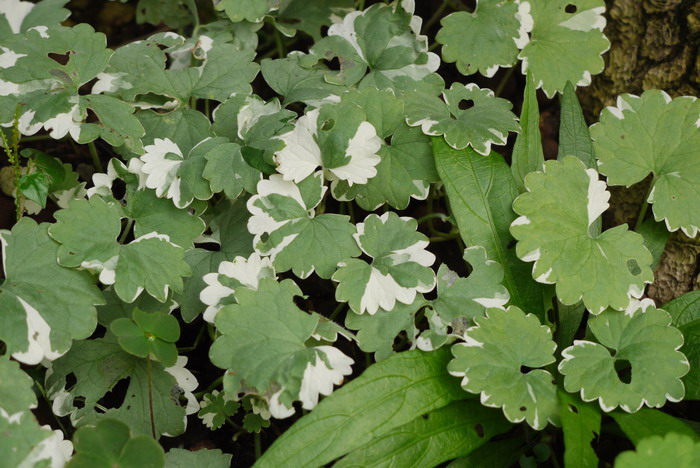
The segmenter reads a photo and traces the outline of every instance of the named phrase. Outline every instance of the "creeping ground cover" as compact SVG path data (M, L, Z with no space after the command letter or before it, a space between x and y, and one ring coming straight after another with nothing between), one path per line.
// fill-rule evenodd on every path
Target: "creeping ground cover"
M700 466L700 293L695 290L663 304L649 292L669 235L695 237L700 227L700 104L694 96L672 96L658 89L620 96L587 124L576 93L602 73L608 42L604 0L384 0L119 0L99 2L0 0L1 274L0 289L0 465L11 467L464 467ZM615 196L630 187L646 192L630 223L614 222ZM548 125L558 132L558 151L541 138Z

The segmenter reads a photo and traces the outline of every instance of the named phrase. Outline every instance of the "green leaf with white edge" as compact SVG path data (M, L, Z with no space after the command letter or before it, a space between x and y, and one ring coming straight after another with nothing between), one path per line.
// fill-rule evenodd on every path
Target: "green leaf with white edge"
M409 343L414 343L419 331L415 324L415 314L428 303L420 294L416 298L411 304L403 304L399 302L389 311L380 309L373 315L364 314L360 315L351 311L346 315L345 326L350 329L357 330L356 339L360 349L368 353L373 352L375 361L383 360L394 354L393 345L396 338L401 332L405 332Z
M318 321L318 316L308 314L300 310L294 303L294 296L301 296L301 292L294 282L288 279L279 283L272 278L261 278L257 290L241 288L236 291L237 304L230 304L219 310L214 321L221 335L210 348L210 359L215 365L233 372L246 386L256 388L260 395L267 397L272 415L279 418L291 416L294 412L292 404L293 400L301 400L303 409L311 409L317 404L319 394L329 395L332 391L334 384L340 384L344 376L350 374L353 361L337 349L329 346L307 347L305 343L314 334Z
M60 267L56 262L58 246L47 234L48 224L38 225L30 218L23 218L9 231L0 231L0 239L5 280L0 288L0 339L6 343L8 355L25 364L37 364L45 359L52 360L64 354L71 346L72 341L87 338L95 329L97 323L95 306L105 302L90 273Z
M6 415L13 415L16 413L36 408L37 404L36 396L32 389L34 382L20 367L18 363L9 359L9 356L2 356L0 359L0 410L4 411Z
M289 0L278 13L275 24L284 34L288 35L293 34L297 30L305 32L309 35L316 41L320 40L322 27L331 25L337 17L341 17L353 9L354 5L353 0L317 0L313 2L309 2L305 0Z
M591 444L597 438L601 431L601 414L599 408L589 403L582 402L574 396L559 389L558 395L560 402L560 414L564 438L564 460L565 466L575 468L598 468L599 460Z
M361 375L321 402L315 410L298 421L278 438L256 463L256 468L278 467L293 459L298 467L324 465L352 451L363 447L382 434L408 423L421 415L445 406L451 402L464 399L465 395L456 382L445 370L449 357L447 349L426 353L415 350L398 354L371 366Z
M157 232L168 236L171 242L185 249L191 249L195 239L203 233L206 227L201 218L182 209L175 207L171 201L157 197L153 190L137 190L129 193L128 202L124 209L125 215L135 221L134 230L134 237L140 237L151 232Z
M134 468L138 467L159 468L164 467L164 453L162 448L155 439L146 435L140 435L132 436L129 426L118 420L112 419L102 419L94 426L85 426L78 429L73 438L76 453L65 467L70 468Z
M143 294L132 303L127 303L121 300L113 289L108 289L103 292L106 303L97 307L98 317L98 323L108 329L112 321L121 318L131 318L133 310L137 308L148 313L169 314L179 305L171 299L165 301L165 303L161 303L151 296Z
M575 87L568 81L561 96L561 121L559 131L559 142L558 159L562 159L566 156L575 156L584 162L588 168L596 168L596 163L594 147L588 130L588 126L583 115L581 106L575 91Z
M233 23L244 21L255 22L261 22L265 15L279 8L279 3L272 0L221 0L215 4L216 10L224 12Z
M228 393L215 390L213 392L205 394L200 404L200 409L197 415L205 426L211 430L215 430L221 427L226 421L226 419L236 414L241 405L232 397Z
M202 176L209 181L212 193L224 192L229 199L236 199L242 192L255 193L256 187L262 176L260 171L250 166L244 159L239 145L235 143L225 143L214 148L205 155L207 161Z
M459 150L471 147L478 153L485 156L490 154L492 144L505 145L509 132L520 132L521 128L515 115L511 112L512 104L504 99L495 97L493 91L486 88L482 89L472 82L466 86L460 83L453 83L449 90L442 91L444 102L434 95L419 93L411 93L406 96L406 107L407 123L412 126L420 126L426 135L437 136L444 135L445 141L453 148Z
M659 264L664 251L671 234L666 228L665 223L657 222L651 217L644 221L634 230L644 237L644 244L652 255L652 262L650 266L651 270L656 270Z
M680 351L689 359L690 365L690 371L682 378L686 388L686 399L696 400L700 400L700 307L698 307L698 301L700 301L700 291L692 291L667 303L662 307L671 315L673 325L681 330L684 336L684 344Z
M74 425L95 424L104 418L115 418L127 424L134 433L151 435L151 423L149 414L148 365L145 359L138 358L123 351L114 336L108 333L106 337L78 342L68 354L53 362L45 384L49 398L53 401L53 412L60 416L69 416ZM192 392L197 387L197 381L185 366L188 358L179 357L176 365L165 370L159 362L151 362L152 393L156 438L163 434L174 436L184 432L187 424L186 415L196 413L199 407ZM99 402L122 381L129 382L121 406L108 408L106 412ZM68 388L66 378L71 373L75 378L75 384ZM176 396L187 397L188 404L183 407Z
M500 0L479 0L473 13L459 11L448 15L441 19L442 28L437 32L436 41L442 45L441 55L446 63L456 63L457 69L464 75L471 75L478 72L487 77L492 77L500 67L510 68L516 64L518 52L529 42L528 32L532 29L532 18L529 14L530 6L529 2L504 2Z
M255 235L254 244L256 251L263 256L269 256L278 271L283 272L291 269L297 277L306 278L314 271L323 278L329 278L336 270L338 263L360 255L360 251L353 237L354 229L348 216L333 214L314 215L314 209L321 201L326 190L321 173L316 172L298 183L283 180L282 175L273 175L267 180L262 180L257 187L258 194L249 199L247 205L251 215L248 224L248 230Z
M119 318L111 322L110 331L116 336L121 347L129 353L144 358L148 358L152 355L167 368L176 365L178 353L175 343L180 338L180 329L176 318L170 315L158 313L148 313L136 308L132 312L132 318Z
M654 218L658 221L664 221L669 231L681 230L691 238L697 235L700 218L696 209L700 200L700 190L695 183L700 175L700 159L696 150L700 140L700 131L697 126L697 115L700 111L700 102L694 97L685 96L673 99L663 91L649 90L638 96L625 94L618 97L617 106L606 107L601 113L599 122L590 128L600 172L607 176L609 184L629 186L643 180L652 172L654 178L647 201L652 204Z
M0 41L5 41L13 34L23 33L31 28L45 26L52 26L57 25L64 21L71 13L63 7L69 0L43 0L36 4L27 1L17 0L6 0L0 8L0 37Z
M232 455L224 453L220 450L216 449L201 449L193 451L176 448L171 448L165 455L165 468L230 468L232 459Z
M662 436L654 436L644 439L637 444L636 451L624 451L615 458L615 468L654 468L660 466L671 466L679 468L691 468L700 465L700 443L687 436L674 433L669 433Z
M352 452L332 466L339 468L362 467L390 467L401 466L406 467L435 466L457 457L466 455L487 443L493 437L509 430L512 426L496 411L484 407L474 400L455 402L416 418L407 424L393 429L376 438L365 446Z
M486 310L490 308L504 308L510 298L508 291L502 284L504 276L503 267L496 262L488 258L485 249L480 246L473 246L466 249L463 256L464 260L471 266L471 272L467 278L460 277L445 265L441 265L438 271L437 278L438 296L433 302L432 306L444 322L449 323L464 317L471 319L483 316Z
M238 256L231 261L223 261L218 266L218 271L204 275L203 280L206 285L199 294L200 301L207 305L202 318L206 321L213 324L217 313L226 305L236 303L235 293L238 288L247 288L256 291L260 279L265 278L277 279L273 265L268 257L261 258L256 252L247 257Z
M534 314L524 314L518 307L510 306L507 310L488 309L485 317L474 318L476 325L466 330L462 341L452 346L453 359L447 367L451 375L462 377L461 387L470 393L481 394L480 401L485 406L501 408L509 421L516 423L524 420L534 429L541 430L549 423L559 425L559 402L554 378L550 372L540 368L555 362L554 353L556 346L549 328L541 324Z
M184 320L189 323L205 310L206 306L200 299L200 293L207 285L203 278L207 274L216 272L222 261L233 261L236 256L249 256L253 251L253 236L246 228L249 215L245 205L245 199L235 201L223 200L213 207L213 216L208 223L213 231L212 236L219 244L219 251L211 251L197 248L186 251L185 260L192 270L192 276L185 279L183 291L174 295L174 300L180 304L180 312Z
M99 272L100 281L104 284L114 284L115 290L121 299L127 302L133 302L144 289L155 298L162 302L166 300L169 288L175 291L182 291L182 277L190 275L191 271L184 261L184 249L170 242L168 236L151 232L141 236L126 245L120 245L117 241L121 226L122 209L118 204L105 202L98 196L94 196L88 200L73 200L68 209L61 210L55 214L57 222L48 229L51 237L61 244L57 257L60 264L69 267L79 267ZM95 226L100 226L99 232Z
M564 91L567 81L579 86L590 85L592 76L601 73L605 65L601 55L609 49L610 43L602 32L606 24L604 0L546 0L544 1L528 1L533 24L530 40L517 57L523 61L522 71L532 73L538 88L542 88L546 95L551 98L557 93Z
M315 67L318 57L304 54L298 51L292 51L286 57L273 60L264 58L261 62L261 72L266 82L275 92L284 97L284 105L296 102L302 102L317 107L332 96L339 96L346 91L345 86L329 83L325 81L323 68Z
M0 456L6 466L10 467L64 466L66 462L71 456L73 449L72 443L64 439L63 433L59 430L52 431L49 425L39 426L31 411L25 411L9 414L0 407L0 431L3 435L3 442L0 446Z
M525 191L523 180L528 173L542 170L544 163L544 157L542 145L542 139L540 131L540 115L535 86L532 75L528 73L527 75L521 114L520 121L524 127L521 133L517 137L513 151L511 167L514 178L521 192Z
M512 201L519 194L510 169L501 156L495 153L485 158L470 149L459 151L453 149L441 138L433 138L433 149L438 172L444 184L450 205L460 229L460 235L467 246L482 246L486 251L488 258L500 264L504 270L503 284L511 295L511 304L516 305L526 312L536 314L543 320L543 288L531 278L529 266L516 257L514 249L509 248L512 238L508 228L516 216L512 209Z
M94 94L80 97L80 108L81 114L87 114L88 108L100 119L94 123L83 123L80 127L80 136L77 141L81 143L88 143L100 137L112 146L118 146L126 142L129 148L133 148L134 151L141 151L140 138L145 135L145 131L139 120L134 114L135 108L129 104L110 96Z
M297 184L312 174L320 165L324 170L324 175L331 180L340 179L352 184L363 184L376 175L376 167L381 158L377 153L382 145L382 141L373 125L368 122L365 110L353 102L343 101L324 105L320 108L311 110L299 118L293 130L278 136L285 146L275 153L274 161L277 165L277 171L283 175L285 180L293 180Z
M627 413L619 410L613 411L610 415L615 421L629 439L636 445L643 439L654 436L663 436L671 432L690 437L696 441L700 441L700 437L697 432L682 420L660 410L647 408L643 408L635 413Z
M168 139L178 147L183 155L188 153L198 144L209 137L214 136L211 130L211 124L208 118L202 113L193 109L179 109L163 114L150 111L139 111L137 116L146 130L146 135L143 139L144 145L152 145L158 138L162 140Z
M655 308L651 298L640 301L632 301L624 313L608 310L588 320L588 327L599 343L579 339L571 346L562 351L563 358L558 367L560 373L564 375L564 386L568 392L580 392L583 401L598 401L602 410L609 412L620 406L624 411L632 413L639 410L644 405L651 407L662 407L667 401L676 402L684 398L685 390L681 379L689 370L688 359L679 351L684 341L680 331L671 325L671 317L665 310Z
M361 12L357 11L347 14L341 22L333 24L328 30L328 36L315 44L311 49L311 53L329 61L336 57L340 60L340 70L326 72L326 82L350 86L359 82L359 86L373 86L380 89L390 88L400 92L422 88L428 92L438 92L444 85L442 78L435 73L440 65L440 57L429 51L427 36L420 35L421 18L413 15L414 9L414 2L395 3L391 5L375 4Z
M430 184L439 180L435 166L430 139L422 133L420 129L410 127L404 124L399 127L391 136L389 145L383 145L377 154L382 158L376 167L377 175L368 180L366 184L355 184L351 186L345 181L337 180L333 181L331 189L333 195L338 201L355 200L360 207L369 211L375 210L386 202L395 209L406 209L411 199L424 200L428 196Z
M556 284L557 297L563 304L572 305L582 299L587 309L594 314L599 314L608 307L623 311L629 305L631 298L640 298L646 285L654 280L650 266L652 260L651 253L644 247L642 236L627 229L627 225L617 226L598 235L591 233L591 227L607 208L610 195L595 169L587 169L579 159L569 156L560 161L546 161L543 172L530 173L525 179L526 193L521 194L513 203L513 209L521 216L512 223L510 231L517 240L516 253L521 260L534 263L531 274L539 283Z
M417 294L430 292L436 285L435 274L430 267L435 262L435 256L426 250L428 239L422 234L416 231L417 222L414 218L400 217L395 212L388 212L380 216L371 213L363 222L356 225L357 233L353 236L364 253L373 259L371 263L356 259L346 259L331 279L339 283L336 291L336 300L343 302L348 302L353 311L358 314L367 313L373 316L380 308L392 311L397 301L407 305L413 302Z

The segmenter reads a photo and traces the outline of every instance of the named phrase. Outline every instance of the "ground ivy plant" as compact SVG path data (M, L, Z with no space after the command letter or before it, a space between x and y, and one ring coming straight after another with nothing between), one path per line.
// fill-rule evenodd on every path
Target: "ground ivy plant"
M602 71L606 49L604 0L494 0L433 2L326 0L321 1L143 0L129 2L147 35L115 45L89 25L72 22L66 0L6 0L0 4L0 127L7 164L0 173L3 190L14 201L16 222L0 233L3 276L0 286L0 456L6 466L132 467L225 466L412 466L533 465L570 466L669 464L697 467L700 457L696 400L700 397L700 297L695 291L662 305L644 296L670 231L696 236L700 225L700 105L695 97L670 97L662 89L622 95L588 128L575 92ZM648 183L648 191L634 227L601 222L611 203L609 186ZM561 112L559 156L545 161L538 122L543 99L558 97ZM506 99L506 83L525 84Z

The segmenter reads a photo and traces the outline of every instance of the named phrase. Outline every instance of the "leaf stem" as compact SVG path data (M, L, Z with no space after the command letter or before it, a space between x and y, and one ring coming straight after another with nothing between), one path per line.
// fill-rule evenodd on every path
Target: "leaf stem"
M516 64L508 69L499 83L494 93L496 97L499 97L503 91L508 81L511 78L517 66Z
M424 32L427 32L433 24L439 20L442 16L445 10L449 5L449 1L443 1L442 3L435 12L429 20L424 24L423 29Z
M652 180L646 193L644 199L634 226L634 231L638 231L643 223L645 217L649 206L648 199L654 186L656 181L656 176Z
M342 302L338 304L338 305L329 317L330 318L328 319L333 321L338 314L345 308L346 304L347 303Z
M134 221L133 219L129 219L126 225L124 230L118 240L118 244L123 244L127 237L130 232L133 225Z
M53 406L51 402L44 387L40 383L37 379L33 379L35 384L39 390L49 407ZM53 416L61 430L64 434L66 438L70 438L71 434L72 433L68 432L59 417L52 410L51 412Z
M98 155L94 141L92 141L88 143L88 145L89 151L94 165L96 170L96 171L101 173L105 171L104 170Z
M153 409L152 386L152 369L150 356L146 356L147 364L147 380L148 390L149 410L152 438L157 441L156 435L154 413Z
M257 461L261 456L262 454L261 443L261 439L260 434L261 433L257 432L254 434L255 452L255 457Z
M196 399L201 399L205 394L210 393L220 385L223 382L224 374L213 381L205 390L198 392L194 393L194 395L198 398Z

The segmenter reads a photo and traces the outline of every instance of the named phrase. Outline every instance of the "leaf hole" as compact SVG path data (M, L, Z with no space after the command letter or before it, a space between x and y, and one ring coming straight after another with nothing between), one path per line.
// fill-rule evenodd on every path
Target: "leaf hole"
M423 417L421 418L426 420L429 419L429 414L424 414L420 416Z
M52 59L54 61L61 65L66 65L69 59L69 54L48 53L48 57Z
M616 359L614 365L615 370L621 382L627 384L631 383L632 373L632 369L631 364L628 360L624 359Z
M335 122L333 119L329 119L323 123L321 129L324 131L328 131L332 130L335 124Z
M478 437L483 438L485 434L484 428L482 424L476 424L474 427L475 430L478 436Z
M518 409L522 412L526 411L528 409L524 406L522 406Z
M626 263L627 268L630 273L631 274L635 276L639 275L642 271L635 259L629 259Z
M458 107L459 109L464 111L470 109L475 106L474 105L474 101L470 99L464 99L459 102Z
M123 378L118 381L109 392L106 393L98 402L99 405L108 408L118 408L122 406L125 401L130 379L128 378Z
M520 367L520 371L522 374L526 374L533 370L533 368L526 366L524 366L524 365Z
M577 12L577 6L573 4L568 4L567 6L566 4L565 11L566 13L573 14Z
M568 409L573 413L578 414L579 412L577 408L573 405L572 404L568 404Z
M324 61L329 70L337 71L341 71L341 66L340 61L338 57L334 57L330 59L325 59Z

